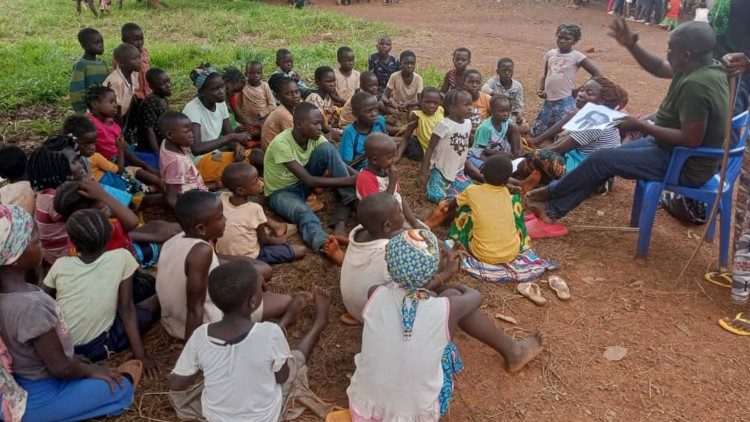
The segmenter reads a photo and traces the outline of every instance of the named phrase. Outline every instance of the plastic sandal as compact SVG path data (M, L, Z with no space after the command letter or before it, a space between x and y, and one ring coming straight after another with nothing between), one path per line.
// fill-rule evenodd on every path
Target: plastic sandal
M728 318L730 317L726 317L718 320L718 323L721 327L730 332L742 336L750 336L750 331L740 329L730 325ZM735 321L739 321L744 323L750 326L750 320L745 319L742 312L740 312L731 320Z
M125 362L118 367L117 366L117 371L121 373L129 375L132 379L133 388L135 391L138 387L142 376L143 369L143 365L141 361L133 359Z
M556 293L557 297L561 300L567 300L571 299L569 287L565 281L565 280L558 276L553 275L549 277L548 282L549 287Z
M358 326L362 324L350 314L346 311L345 313L341 315L339 319L343 324L351 326Z
M531 215L535 217L526 221L527 234L533 239L560 237L565 235L568 233L568 229L564 225L557 223L546 223L532 214Z
M517 289L518 293L532 301L535 305L541 306L545 305L547 301L541 294L540 288L537 284L529 282L524 283L517 283Z
M731 272L709 272L704 275L704 279L709 282L723 288L732 288L732 276Z

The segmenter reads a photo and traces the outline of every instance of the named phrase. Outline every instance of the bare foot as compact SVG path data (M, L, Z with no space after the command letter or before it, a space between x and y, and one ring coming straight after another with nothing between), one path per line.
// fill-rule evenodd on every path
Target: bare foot
M331 235L326 243L323 247L323 252L327 258L340 267L342 265L344 257L344 253L341 249L339 245L338 241L335 237Z
M427 226L432 229L438 227L444 223L448 216L450 207L450 200L442 200L438 205L434 212L424 221Z
M349 239L347 235L339 233L335 233L331 235L338 241L339 246L344 246L349 245Z
M525 194L525 197L530 200L539 202L540 201L545 202L550 199L549 188L545 186L541 188L535 189Z
M546 202L536 202L529 199L525 197L523 202L526 209L534 214L538 218L546 224L551 224L555 222L546 213L547 209Z
M532 336L516 342L511 350L505 358L505 368L508 373L517 373L542 352L545 335L539 332L535 332Z
M312 290L313 301L315 306L316 311L316 315L314 324L318 324L327 325L329 316L330 306L330 299L326 293L318 286L314 286Z
M279 325L285 328L289 327L296 323L301 313L307 305L313 301L313 295L309 292L299 292L292 295L292 301L282 317L279 321Z
M541 180L541 173L537 170L533 170L529 176L522 181L521 181L519 185L523 194L531 191L538 185Z

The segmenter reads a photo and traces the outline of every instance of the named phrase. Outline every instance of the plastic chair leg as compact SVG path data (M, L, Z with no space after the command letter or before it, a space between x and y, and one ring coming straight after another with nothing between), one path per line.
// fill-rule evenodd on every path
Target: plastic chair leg
M645 259L648 253L651 235L656 212L658 207L660 192L660 184L656 183L648 183L643 191L643 201L640 207L639 224L639 231L636 255L639 258Z
M638 227L640 218L642 204L643 200L644 182L642 181L637 181L632 203L631 214L630 227Z
M720 266L727 269L729 260L729 253L731 237L731 222L733 217L732 214L732 192L730 191L722 195L719 211L720 217Z

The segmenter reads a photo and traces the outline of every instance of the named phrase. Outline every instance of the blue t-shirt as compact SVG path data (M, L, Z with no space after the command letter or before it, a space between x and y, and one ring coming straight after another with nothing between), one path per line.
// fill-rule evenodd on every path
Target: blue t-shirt
M339 152L344 162L350 162L364 153L364 147L365 139L369 134L374 132L387 133L387 125L385 119L382 115L378 115L374 124L370 131L363 133L358 131L353 123L346 126L341 136L339 146ZM366 164L366 160L354 168L357 169L364 168Z

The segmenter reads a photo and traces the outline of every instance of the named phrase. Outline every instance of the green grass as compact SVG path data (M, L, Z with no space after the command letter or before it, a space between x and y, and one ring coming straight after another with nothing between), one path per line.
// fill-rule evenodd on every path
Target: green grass
M110 16L96 19L85 9L80 17L75 16L75 3L71 0L45 3L29 0L0 0L0 58L0 117L25 106L45 104L64 109L68 108L67 87L72 65L82 53L76 38L77 31L86 26L97 28L105 37L104 61L111 62L111 52L120 42L119 27L126 22L136 22L143 28L153 67L164 68L174 81L174 96L177 107L195 94L188 77L190 69L202 62L209 62L217 67L234 66L241 68L247 60L254 59L264 62L266 77L274 70L274 54L277 48L289 48L295 56L295 68L309 83L315 68L321 65L336 66L335 52L340 45L348 45L354 49L359 69L365 68L368 55L372 52L378 35L387 33L397 36L405 34L383 23L355 19L333 13L307 8L299 10L248 0L229 1L225 0L166 0L169 8L161 11L150 9L143 2L127 1L122 11L114 10ZM426 84L438 84L442 75L433 69L417 69L426 77ZM42 124L30 124L23 127L48 127Z

